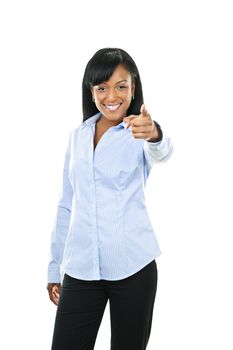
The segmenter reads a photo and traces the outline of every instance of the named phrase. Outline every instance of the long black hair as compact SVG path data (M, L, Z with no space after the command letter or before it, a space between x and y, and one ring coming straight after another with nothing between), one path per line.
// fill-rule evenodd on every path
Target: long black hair
M135 84L134 98L131 103L127 111L127 115L134 114L140 114L140 109L143 102L143 95L140 76L138 70L137 66L132 58L127 52L122 49L118 48L104 48L97 51L89 61L86 66L83 78L82 85L82 100L83 118L83 122L92 116L99 112L95 104L92 100L91 86L97 85L103 82L108 81L111 76L116 68L119 64L123 65L129 72L131 74L132 80Z

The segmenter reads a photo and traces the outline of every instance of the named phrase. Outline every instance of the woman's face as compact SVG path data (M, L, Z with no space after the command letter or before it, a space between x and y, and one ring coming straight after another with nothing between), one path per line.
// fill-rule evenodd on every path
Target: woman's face
M101 113L104 117L110 121L116 122L120 122L125 117L132 100L132 96L134 95L135 85L132 81L129 71L125 69L123 65L118 65L109 80L96 85L91 88L92 95L95 100L96 107Z

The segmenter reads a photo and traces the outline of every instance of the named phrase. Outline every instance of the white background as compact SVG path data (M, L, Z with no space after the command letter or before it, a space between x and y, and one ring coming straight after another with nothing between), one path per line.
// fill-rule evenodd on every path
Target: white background
M173 156L168 162L154 167L148 180L146 189L148 208L162 252L157 260L158 270L158 288L154 308L153 322L148 350L232 349L233 296L232 221L233 175L232 166L233 70L232 35L233 29L231 1L183 0L145 1L141 2L119 1L12 1L1 1L0 10L0 104L1 126L0 130L1 182L1 234L0 238L1 288L0 308L1 336L0 349L49 350L52 335L56 306L49 300L47 290L47 264L50 233L55 213L65 148L69 131L82 122L81 98L81 82L86 63L97 50L106 46L123 48L135 59L141 75L146 105L154 120L158 121L164 130L172 139L174 146ZM96 341L96 350L110 350L110 324L108 303Z

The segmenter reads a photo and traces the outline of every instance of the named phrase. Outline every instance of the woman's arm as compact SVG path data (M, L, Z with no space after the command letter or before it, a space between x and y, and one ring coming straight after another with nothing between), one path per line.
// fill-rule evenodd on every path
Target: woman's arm
M158 139L154 141L155 140L149 139L151 140L144 140L144 152L145 158L149 172L155 163L167 161L170 157L173 151L173 146L171 142L171 140L167 135L163 133L161 128L159 124L155 121L154 122L157 128L159 135Z
M69 228L72 207L73 189L69 179L68 172L69 167L70 155L71 134L70 134L65 156L61 189L60 191L56 214L52 230L51 237L49 257L48 272L48 283L60 283L61 278L60 273L60 266L62 261L65 244Z

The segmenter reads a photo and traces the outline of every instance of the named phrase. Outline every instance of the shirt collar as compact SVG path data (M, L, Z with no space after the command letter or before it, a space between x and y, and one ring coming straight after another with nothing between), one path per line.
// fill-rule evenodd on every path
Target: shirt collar
M90 117L81 124L86 125L88 125L89 126L95 124L98 119L100 118L101 112L98 112L98 113L94 115L91 117ZM122 122L115 126L115 127L120 128L122 127L125 128L126 124L123 120Z

